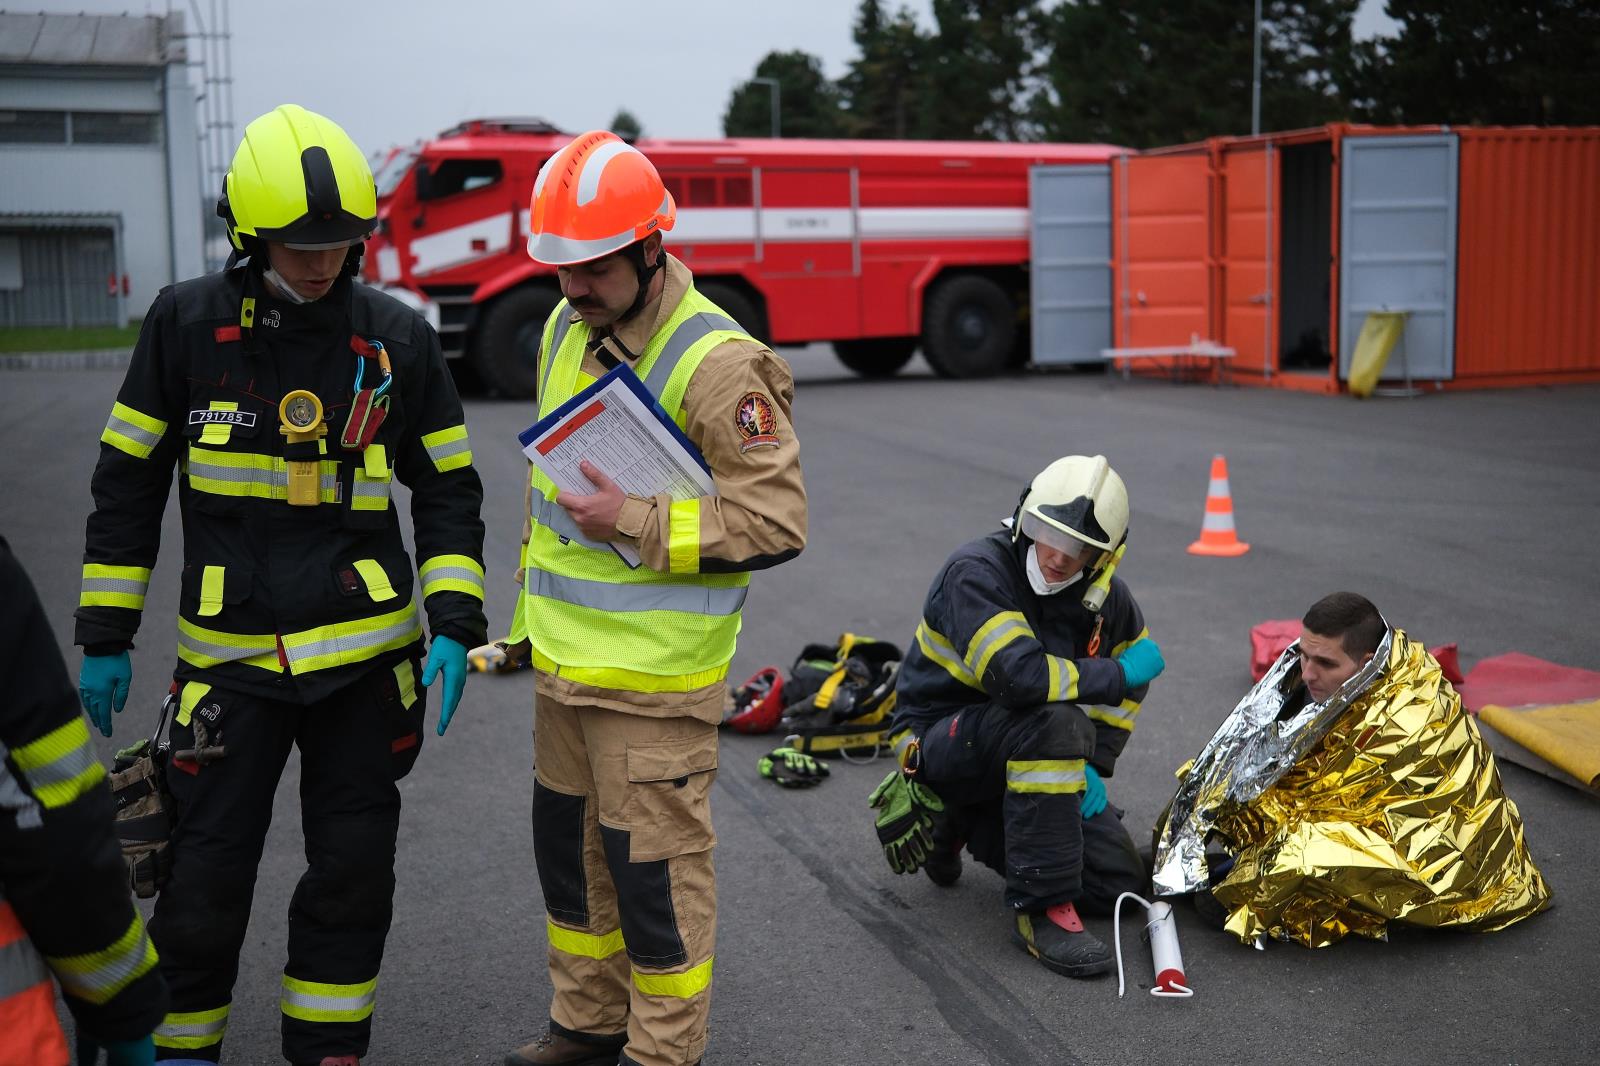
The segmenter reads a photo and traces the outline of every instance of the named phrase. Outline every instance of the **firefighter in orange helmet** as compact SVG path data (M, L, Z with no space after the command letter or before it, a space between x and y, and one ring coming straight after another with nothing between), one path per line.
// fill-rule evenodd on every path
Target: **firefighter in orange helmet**
M717 728L749 574L795 557L805 544L806 503L790 409L794 390L788 366L696 288L690 270L661 247L677 216L673 199L650 160L610 132L580 135L547 162L534 185L528 248L533 259L556 267L564 299L546 322L539 355L539 414L548 415L613 366L629 365L704 456L717 493L693 499L627 496L596 463L584 463L592 494L564 493L533 469L523 588L512 627L513 650L531 658L536 692L534 848L547 914L548 958L554 993L547 1033L506 1057L507 1066L633 1063L642 1066L688 1066L705 1052L716 916L709 793L717 765ZM611 548L617 543L636 550L643 564L631 569Z

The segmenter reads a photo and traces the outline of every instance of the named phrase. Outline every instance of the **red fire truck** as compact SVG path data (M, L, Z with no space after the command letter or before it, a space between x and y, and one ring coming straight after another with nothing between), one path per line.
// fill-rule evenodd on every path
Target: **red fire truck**
M781 346L827 340L847 367L870 378L895 374L920 347L933 369L946 377L986 376L1025 359L1029 242L1029 166L1036 164L1103 164L1119 150L1105 145L755 139L691 140L645 138L636 144L657 166L678 204L676 227L666 235L668 248L694 271L697 287L755 335ZM388 287L424 311L440 332L447 357L467 359L487 385L506 396L532 395L536 350L544 321L560 297L553 271L525 255L530 190L539 168L571 135L530 118L470 120L428 141L391 154L378 171L380 227L367 249L367 280Z

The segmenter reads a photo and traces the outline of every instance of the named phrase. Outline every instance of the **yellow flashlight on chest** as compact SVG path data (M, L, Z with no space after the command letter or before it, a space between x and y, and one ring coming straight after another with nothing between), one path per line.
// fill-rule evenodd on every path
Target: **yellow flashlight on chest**
M328 431L321 402L317 396L308 390L294 390L285 395L279 405L280 431L287 440L285 451L287 470L287 501L292 506L316 506L320 501L320 480L322 441Z

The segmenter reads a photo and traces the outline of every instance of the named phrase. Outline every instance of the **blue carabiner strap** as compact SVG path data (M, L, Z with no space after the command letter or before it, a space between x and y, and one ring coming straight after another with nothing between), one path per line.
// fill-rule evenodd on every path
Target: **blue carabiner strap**
M374 399L383 395L391 387L393 379L391 371L385 366L382 357L385 350L383 344L375 339L363 342L372 350L373 357L378 358L384 370L382 383L373 390ZM358 352L353 390L356 394L361 391L364 374L364 368L366 356Z

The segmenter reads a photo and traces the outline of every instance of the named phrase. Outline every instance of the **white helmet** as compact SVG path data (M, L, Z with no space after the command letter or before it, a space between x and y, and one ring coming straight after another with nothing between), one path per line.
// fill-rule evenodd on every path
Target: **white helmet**
M1126 538L1129 514L1128 497L1124 483L1103 456L1072 456L1059 458L1034 477L1022 499L1012 526L1013 540L1020 535L1087 562L1087 570L1097 570L1105 553L1114 552Z

